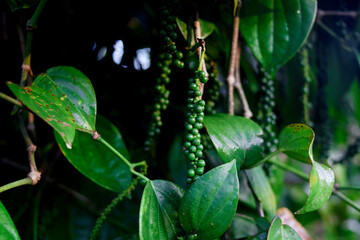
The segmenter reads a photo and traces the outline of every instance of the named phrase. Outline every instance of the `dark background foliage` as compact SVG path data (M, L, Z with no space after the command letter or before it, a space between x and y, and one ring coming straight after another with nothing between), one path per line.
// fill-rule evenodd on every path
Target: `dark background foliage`
M153 55L158 47L157 37L159 10L164 3L157 1L108 1L96 2L68 1L49 1L40 17L34 36L31 64L34 75L38 74L53 66L64 65L73 66L87 75L94 85L98 103L98 113L107 117L118 127L128 147L133 159L140 160L148 126L156 73L153 66L146 70L135 70L133 62L138 49L150 47ZM35 187L24 186L1 194L1 200L10 212L23 239L31 239L33 227L38 227L40 239L86 239L98 214L115 195L97 186L74 169L61 154L56 144L50 127L36 117L36 129L35 144L39 147L36 156L38 165L43 174L43 180ZM349 134L348 108L345 96L353 80L359 81L359 66L353 53L344 50L337 39L333 38L316 23L309 39L312 67L318 82L311 85L312 114L313 126L317 136L315 144L317 156L323 156L323 161L331 156L331 149L339 149L344 152L347 146L353 142L355 137ZM12 12L5 1L0 1L0 91L11 95L6 86L6 81L20 82L22 60L21 36L26 37L25 24L34 11L33 7ZM17 115L10 115L14 106L4 101L0 101L0 185L25 177L28 168L26 147L19 130ZM172 74L170 107L164 114L164 125L159 139L156 161L150 162L149 176L161 179L171 179L167 165L169 150L175 136L183 131L185 94L188 74L178 71ZM295 57L280 70L277 77L277 99L278 129L292 122L302 121L301 89L303 81L299 56ZM131 201L126 199L114 212L108 224L103 229L103 239L110 239L114 236L124 236L117 239L130 239L137 231L139 202L142 188L138 188ZM230 44L232 1L196 1L201 17L214 23L221 29L224 37ZM340 17L326 17L322 21L341 37L351 36L349 42L359 49L359 25L357 19ZM209 55L218 62L220 80L224 82L228 63L229 45L223 44L214 33L208 40ZM357 11L360 3L354 0L343 1L337 0L326 1L320 0L317 7L324 10ZM257 84L245 75L244 87L256 115L257 101ZM116 40L123 40L125 51L120 65L115 64L112 57ZM179 4L180 14L190 15L194 5L186 0ZM326 234L336 236L339 232L346 235L347 230L332 226L334 230L319 229L322 238ZM344 205L332 207L332 214L339 215L335 220L345 221ZM315 213L300 217L306 222L318 224L319 214ZM225 84L222 85L219 112L225 112ZM359 178L359 161L352 166L355 177L350 178L351 183ZM106 46L107 54L99 60L97 55ZM179 48L184 49L187 43L179 37ZM253 56L245 51L244 55L254 62ZM40 216L36 226L36 213ZM215 50L211 49L212 44L216 45Z

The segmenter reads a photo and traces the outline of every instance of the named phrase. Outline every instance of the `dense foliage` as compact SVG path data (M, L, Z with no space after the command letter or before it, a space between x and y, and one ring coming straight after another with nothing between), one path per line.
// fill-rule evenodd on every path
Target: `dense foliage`
M126 3L103 1L93 5L86 1L7 0L1 2L0 55L2 74L0 88L0 239L210 239L359 239L359 230L360 124L360 44L359 3L355 1L289 0L135 1Z

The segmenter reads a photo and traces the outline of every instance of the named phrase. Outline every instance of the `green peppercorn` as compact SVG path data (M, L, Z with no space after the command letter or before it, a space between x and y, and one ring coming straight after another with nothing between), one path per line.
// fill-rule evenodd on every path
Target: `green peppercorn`
M204 172L204 168L197 168L196 171L196 175L202 175Z
M193 169L189 169L188 172L188 177L194 177L195 175L195 170Z
M197 166L200 167L204 167L206 164L204 160L202 159L201 159L197 162Z

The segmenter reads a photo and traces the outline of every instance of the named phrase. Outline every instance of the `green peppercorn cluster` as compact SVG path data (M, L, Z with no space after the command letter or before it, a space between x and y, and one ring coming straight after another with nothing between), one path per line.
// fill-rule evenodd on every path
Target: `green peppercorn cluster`
M205 83L209 80L204 71L196 71L194 80L193 78L189 79L189 88L187 102L187 113L185 125L186 133L186 139L184 143L184 153L191 165L191 167L188 171L188 177L186 181L189 184L196 180L204 173L205 161L202 159L204 147L201 142L201 136L200 131L203 127L204 114L205 106L205 101L201 99L200 82Z
M169 98L170 92L167 88L167 86L170 82L170 75L172 71L172 67L180 68L184 68L184 63L182 60L183 56L182 52L177 50L176 43L175 41L177 37L176 31L177 27L175 20L175 16L170 13L168 9L164 8L162 11L162 17L160 21L161 29L160 27L159 33L160 37L159 42L161 46L157 58L157 65L159 76L156 80L155 91L156 98L153 107L152 115L146 141L145 142L145 150L149 150L151 145L160 132L160 129L162 125L161 114L162 111L166 110L169 104Z
M262 128L264 132L265 152L272 152L276 149L276 145L278 141L275 135L276 117L274 112L275 102L275 92L274 81L270 75L270 74L263 70L262 69L263 75L261 82L261 92L259 104L259 110L257 118L258 122Z

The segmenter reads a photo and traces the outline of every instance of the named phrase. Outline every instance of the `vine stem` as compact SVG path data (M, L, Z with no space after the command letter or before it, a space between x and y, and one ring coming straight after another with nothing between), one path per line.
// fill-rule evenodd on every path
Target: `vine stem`
M349 205L359 212L360 212L360 206L359 206L353 201L342 193L336 190L334 190L332 194L336 196Z
M19 101L1 92L0 93L0 98L1 98L19 107L23 107L22 103Z
M240 68L241 51L241 47L239 45L237 48L236 64L235 69L235 81L234 86L236 89L238 93L241 100L243 106L244 116L245 118L249 118L250 119L253 115L252 111L251 111L248 103L246 97L245 93L243 89L241 81Z
M280 161L276 161L271 158L269 158L268 161L269 162L272 164L277 166L283 169L293 173L298 176L307 181L309 180L309 175L308 175L300 170L287 164Z
M233 95L234 90L235 78L236 58L238 50L239 27L240 21L240 13L241 1L239 0L236 9L235 16L233 22L233 29L232 44L230 56L229 70L228 75L226 79L228 84L228 112L230 115L234 115L234 93Z
M206 76L208 77L209 75L206 68L204 56L205 50L205 48L203 40L201 38L201 28L200 24L198 11L196 11L195 16L194 25L195 39L197 43L200 43L200 45L197 49L197 51L199 58L199 66L198 70L200 70L204 71ZM204 83L201 83L200 81L200 88L201 94L200 98L201 100L204 90Z
M26 82L30 72L30 75L32 75L31 66L31 53L33 38L33 30L35 30L37 25L37 22L44 7L45 7L47 0L41 0L36 9L34 13L30 19L27 23L27 38L26 42L25 49L24 61L22 67L22 72L20 84L22 87L25 86L25 82Z
M130 162L120 153L105 140L99 135L95 140L99 141L123 161L129 168L131 173L143 179L147 182L151 180L142 174L136 171L135 172L135 167L143 165L143 166L147 165L145 161L133 164Z
M35 160L35 156L36 146L32 143L31 139L28 134L24 123L22 118L19 114L20 124L20 129L22 133L24 139L27 145L27 149L29 157L30 168L31 170L27 178L22 179L5 185L0 187L0 193L10 189L24 185L36 185L40 179L42 173L37 170ZM31 56L31 49L33 38L33 30L36 28L37 22L44 7L45 7L47 0L41 0L38 5L34 13L30 19L27 24L27 38L26 42L24 59L22 67L22 71L20 85L24 87L30 73L32 75L30 64ZM7 98L5 94L0 94L0 97L5 99L13 103L19 107L19 103L22 104L16 100L12 100L9 96Z
M33 183L32 179L29 177L19 180L13 182L2 186L0 188L0 193L1 193L8 190L21 186L26 185L32 185Z

